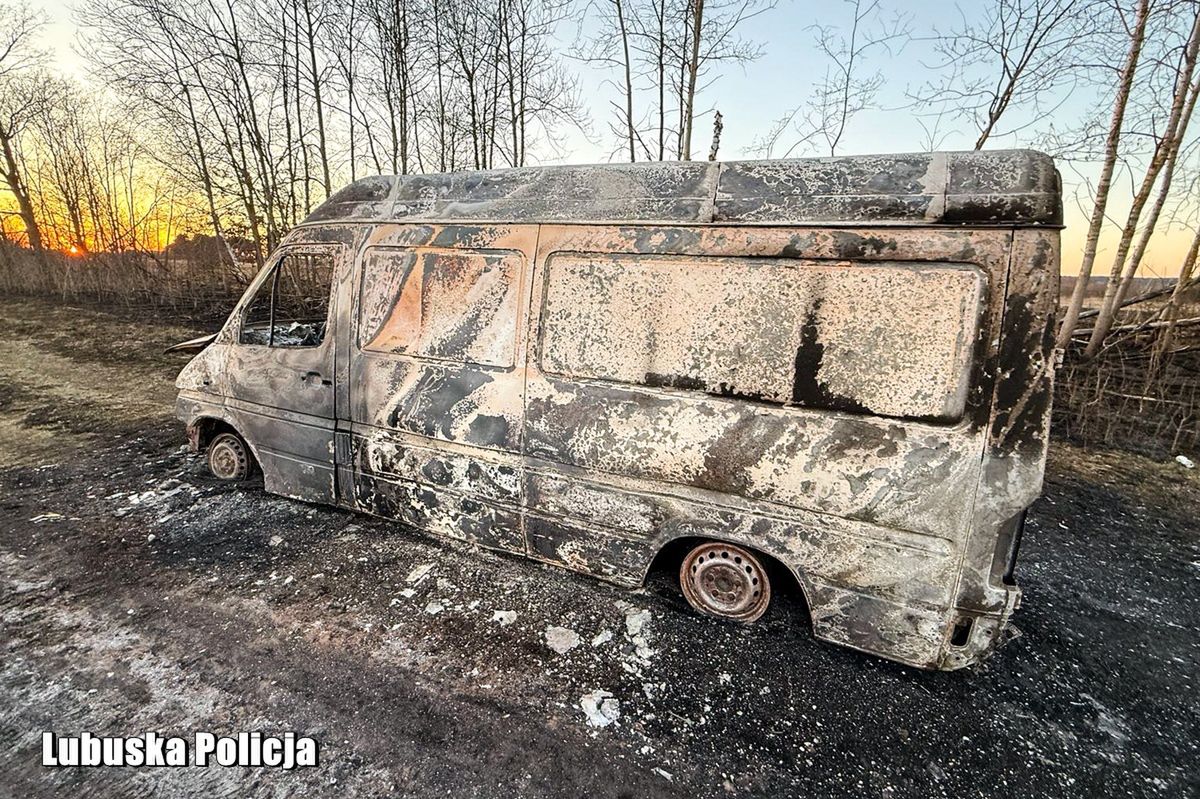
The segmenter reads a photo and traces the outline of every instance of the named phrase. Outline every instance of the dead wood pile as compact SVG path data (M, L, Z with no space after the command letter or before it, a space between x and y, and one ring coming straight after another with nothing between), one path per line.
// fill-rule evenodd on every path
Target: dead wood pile
M1108 446L1160 458L1181 453L1190 455L1200 451L1200 286L1193 280L1177 293L1170 287L1130 299L1119 323L1112 328L1100 352L1093 359L1082 358L1083 347L1091 333L1091 314L1083 313L1058 375L1054 421L1056 433L1079 443Z

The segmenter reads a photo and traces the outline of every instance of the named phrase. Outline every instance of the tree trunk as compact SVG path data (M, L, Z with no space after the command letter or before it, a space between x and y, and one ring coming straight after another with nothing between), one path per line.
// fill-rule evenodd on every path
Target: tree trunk
M4 159L3 177L17 201L19 214L25 227L29 246L36 252L41 253L43 249L43 240L30 197L22 178L20 166L17 161L11 136L0 135L0 149L3 153Z
M1135 196L1122 233L1096 323L1084 354L1086 358L1094 357L1113 323L1120 299L1138 266L1138 262L1132 259L1126 261L1142 212L1159 177L1168 161L1173 162L1173 154L1180 145L1187 126L1183 113L1185 106L1190 112L1193 106L1191 83L1200 49L1200 10L1194 20L1176 84L1170 114L1162 137L1158 142L1141 184ZM1152 233L1158 218L1156 214L1147 222L1147 234ZM1171 169L1164 177L1163 195L1168 192Z
M1200 89L1200 80L1193 85L1171 150L1162 173L1162 179L1159 184L1159 190L1146 222L1142 226L1142 231L1137 244L1127 262L1112 305L1114 313L1122 307L1130 287L1154 233L1171 190L1179 154L1181 150L1189 120L1195 108Z
M658 101L658 143L657 160L662 162L665 158L665 100L666 78L666 53L665 28L666 0L658 0L657 11L658 28L656 41Z
M349 139L349 159L350 181L354 182L357 178L356 148L356 126L355 111L356 105L355 82L356 69L354 60L356 40L358 36L355 13L357 9L355 0L350 0L348 7L346 49L346 68L347 98L346 102Z
M1161 360L1170 350L1173 340L1174 328L1178 318L1182 295L1190 288L1195 288L1190 285L1200 252L1200 227L1198 227L1186 256L1173 292L1164 309L1164 317L1167 322L1166 328L1160 336L1154 351L1152 371L1156 371L1156 367Z
M325 197L331 196L331 182L321 86L321 78L317 68L316 57L316 39L309 0L304 0L304 6L309 64L316 111L318 134L318 146L322 169L322 178Z
M700 44L703 22L704 0L692 0L693 12L691 44L691 52L687 67L687 85L685 102L684 127L681 155L681 160L691 160L691 143L694 120L694 106L696 87L698 77L700 53Z
M621 38L624 62L626 129L628 142L629 158L631 163L636 161L635 146L635 137L633 113L633 91L630 52L628 32L621 0L614 0L615 7Z
M1090 278L1095 259L1118 154L1122 126L1134 77L1144 41L1149 12L1150 0L1140 0L1137 7L1134 27L1130 35L1130 46L1120 73L1120 78L1105 146L1105 157L1096 190L1096 195L1078 278L1056 341L1056 347L1065 349L1070 343Z

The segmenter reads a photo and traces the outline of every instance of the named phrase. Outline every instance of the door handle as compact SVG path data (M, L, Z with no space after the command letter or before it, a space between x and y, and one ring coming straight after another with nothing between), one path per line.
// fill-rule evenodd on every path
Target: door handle
M332 380L323 379L320 373L315 371L308 371L301 376L302 381L307 382L311 380L319 380L322 385L327 386L332 386Z

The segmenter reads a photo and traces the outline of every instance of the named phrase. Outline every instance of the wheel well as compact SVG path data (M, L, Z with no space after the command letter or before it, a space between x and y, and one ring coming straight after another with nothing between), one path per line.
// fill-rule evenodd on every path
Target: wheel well
M196 420L188 427L189 437L193 443L196 452L201 453L205 452L212 440L222 433L230 433L239 437L242 441L246 441L245 437L232 425L223 420L211 417L205 417ZM257 467L257 460L252 448L247 442L245 449L253 464Z
M771 581L772 590L777 595L799 603L802 607L805 616L810 618L808 602L804 587L795 573L778 559L760 549L735 541L727 542L746 549L760 559ZM687 553L699 544L723 540L716 538L695 536L676 538L666 543L656 554L646 572L646 578L650 579L652 575L668 575L677 585L679 570Z

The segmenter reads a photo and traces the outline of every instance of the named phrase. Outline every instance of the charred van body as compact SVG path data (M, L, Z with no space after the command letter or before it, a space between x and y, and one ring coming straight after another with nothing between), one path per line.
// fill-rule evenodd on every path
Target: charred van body
M362 179L336 194L289 234L213 341L180 373L178 413L217 475L237 479L258 464L268 491L392 518L432 533L524 555L635 587L664 547L685 543L681 577L688 600L702 610L745 621L758 617L769 601L768 558L783 565L804 591L816 637L921 667L954 669L977 661L997 645L1021 596L1012 574L1024 511L1039 494L1045 461L1053 373L1052 328L1058 293L1060 183L1049 157L1017 151L748 162L555 167Z

